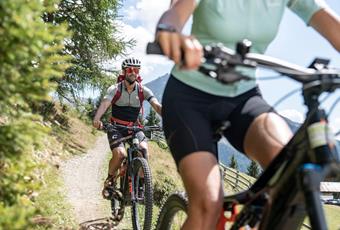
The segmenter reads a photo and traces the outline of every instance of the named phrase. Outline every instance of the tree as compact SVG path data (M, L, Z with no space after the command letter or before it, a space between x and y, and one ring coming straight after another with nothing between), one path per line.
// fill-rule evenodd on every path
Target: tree
M149 126L159 125L160 120L156 114L156 112L151 108L150 107L149 113L146 117L147 122L146 123L146 124L144 125ZM145 131L145 135L149 138L151 138L151 133L153 132L149 131Z
M247 173L248 175L253 177L256 178L258 177L260 173L260 169L258 165L255 161L252 160L250 165L247 168Z
M238 170L238 164L234 154L233 154L230 160L229 168L230 166L230 168L234 168L234 169Z
M58 85L57 92L60 98L63 98L71 102L79 103L79 93L86 89L98 89L102 90L107 88L114 80L116 76L107 74L102 71L103 62L116 57L118 55L124 53L126 47L133 45L134 41L130 40L126 41L119 36L118 27L115 22L119 5L119 0L61 0L56 13L45 13L44 20L56 24L66 23L72 33L72 38L65 40L65 46L64 53L70 54L73 58L72 60L73 66L68 68L63 78L57 80ZM114 74L119 72L113 70Z
M68 66L67 57L62 54L63 42L68 36L66 25L54 25L50 23L45 23L41 18L44 12L52 13L57 3L55 0L29 0L0 0L0 7L0 115L0 217L0 226L4 229L31 229L32 224L30 218L38 212L30 197L33 191L39 188L39 181L36 177L33 170L37 167L37 161L33 156L33 152L41 141L40 137L46 134L46 130L41 124L41 117L32 113L30 103L40 102L48 99L51 92L56 85L51 82L60 78Z
M147 122L146 125L150 126L155 125L159 125L160 120L158 116L157 116L155 111L151 108L150 107L149 113L146 118Z

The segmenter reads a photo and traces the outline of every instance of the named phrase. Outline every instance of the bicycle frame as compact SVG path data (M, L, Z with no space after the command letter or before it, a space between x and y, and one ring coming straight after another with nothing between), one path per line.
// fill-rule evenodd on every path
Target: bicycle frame
M327 229L327 226L320 198L320 182L328 175L339 172L339 168L336 165L339 161L335 146L329 138L327 123L327 119L323 110L319 108L319 103L318 99L323 90L304 90L303 93L308 110L305 121L290 141L249 190L233 196L225 197L224 202L225 210L231 210L231 203L237 201L241 204L245 204L244 209L237 215L234 213L235 222L232 229L236 229L247 224L253 227L260 221L259 229L298 229L302 224L307 214L308 214L313 229ZM316 143L318 137L327 141L323 143Z
M138 150L139 152L138 146L139 142L135 132L130 139L128 141L129 146L127 149L127 154L125 166L121 167L126 167L125 172L123 175L119 175L121 176L123 181L122 183L123 187L121 191L123 192L123 197L128 197L128 199L125 199L124 205L125 205L129 204L127 203L136 199L134 192L134 188L135 186L134 182L135 176L132 172L133 172L132 163L133 159L138 156ZM145 156L142 157L145 158Z
M248 80L250 77L235 73L235 66L242 66L250 68L262 67L270 69L287 76L303 84L302 90L305 103L308 109L306 119L294 136L267 168L249 190L229 196L224 197L224 211L231 211L231 218L226 218L223 212L217 229L223 229L227 221L233 222L231 229L238 229L246 225L263 229L298 229L303 223L304 218L308 215L313 229L328 229L320 199L320 183L326 176L340 172L340 165L339 156L332 139L327 124L327 118L325 112L320 108L319 97L324 92L331 92L340 87L340 71L327 69L328 60L316 59L309 68L305 68L260 54L249 53L251 44L248 40L237 44L236 52L221 45L205 46L203 62L208 63L210 67L200 66L198 70L208 77L213 78L220 82L228 84L241 80ZM148 43L147 54L164 54L159 46L153 43ZM244 205L243 209L237 215L235 207L238 203Z
M112 220L118 223L124 217L125 206L131 205L132 225L133 229L144 229L148 230L151 228L152 220L152 203L153 201L151 173L147 160L147 152L139 147L140 143L137 134L140 131L159 131L161 127L155 126L148 126L144 127L136 126L124 126L117 124L105 124L103 129L108 132L112 131L116 133L117 129L128 130L128 135L117 140L117 142L123 142L127 151L127 155L122 164L119 171L120 183L119 190L113 191L112 195L110 199L111 200Z

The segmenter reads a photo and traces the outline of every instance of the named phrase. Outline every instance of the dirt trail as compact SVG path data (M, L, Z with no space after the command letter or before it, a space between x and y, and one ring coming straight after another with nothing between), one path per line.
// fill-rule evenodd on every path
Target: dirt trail
M98 138L93 148L83 155L75 157L63 163L61 169L66 191L65 192L67 199L72 206L74 215L79 224L88 221L101 219L109 216L110 212L109 203L104 201L101 196L101 192L104 174L107 170L107 155L109 151L108 140L107 142L106 134Z

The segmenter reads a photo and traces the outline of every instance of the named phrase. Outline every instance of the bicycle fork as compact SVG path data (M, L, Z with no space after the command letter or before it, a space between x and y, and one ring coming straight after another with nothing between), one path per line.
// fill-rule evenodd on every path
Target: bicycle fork
M312 228L318 230L328 230L327 225L324 213L320 198L320 182L324 179L325 171L328 169L316 164L307 163L302 166L299 171L299 184L304 195L306 206L307 211Z

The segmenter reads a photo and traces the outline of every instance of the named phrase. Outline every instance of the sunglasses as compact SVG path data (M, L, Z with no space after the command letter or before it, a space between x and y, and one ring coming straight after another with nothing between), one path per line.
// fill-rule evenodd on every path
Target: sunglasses
M140 69L136 67L127 67L126 69L125 67L125 71L127 74L136 73L134 74L139 74Z

